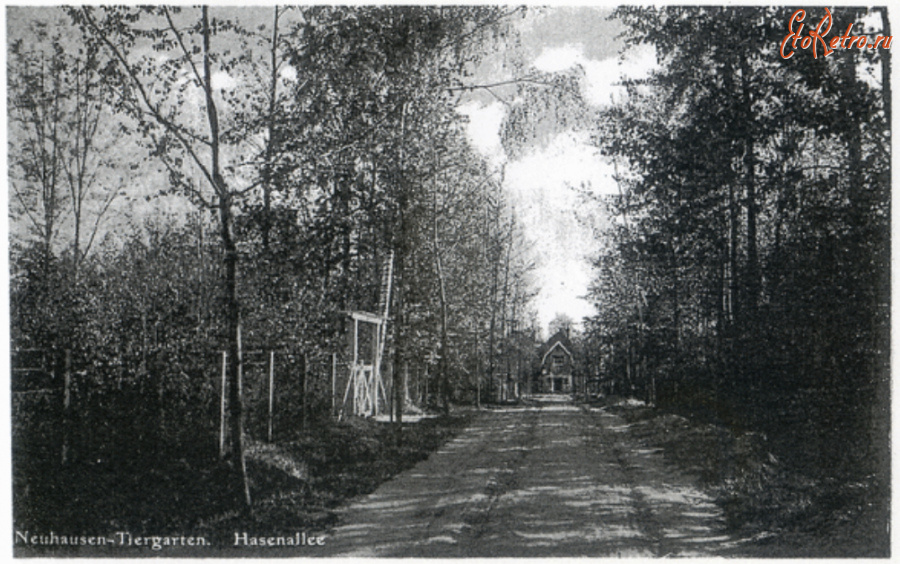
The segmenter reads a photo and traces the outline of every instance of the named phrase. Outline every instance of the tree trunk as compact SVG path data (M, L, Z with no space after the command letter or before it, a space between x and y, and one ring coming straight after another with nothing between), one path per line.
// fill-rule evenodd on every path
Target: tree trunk
M509 351L509 330L507 318L507 311L509 299L509 275L512 243L513 223L510 221L510 227L509 240L507 244L504 268L503 295L500 311L501 315L501 329L500 334L502 339L501 344L504 354L507 358L507 370L505 375L502 380L500 393L502 402L507 400L508 385L509 377L508 357Z
M882 95L885 117L885 122L889 128L892 121L892 109L891 105L892 101L891 76L891 54L890 49L885 48L878 51L881 58L882 80ZM887 8L883 6L874 9L880 14L882 21L882 35L886 37L891 37L891 30ZM890 166L890 159L888 163Z
M448 341L449 341L448 330L448 310L445 283L440 256L436 256L436 264L438 273L440 288L440 303L441 319L439 356L438 361L439 372L443 390L443 407L445 414L449 414L450 408L450 385L447 367Z
M392 412L394 414L395 432L398 442L402 441L402 415L403 409L402 386L402 367L406 359L406 354L403 330L405 307L405 279L404 272L406 251L401 245L396 248L395 281L395 301L393 330L394 354L391 382ZM404 237L404 221L401 217L400 237L402 241Z
M848 195L853 212L861 212L860 208L866 188L863 180L862 167L862 143L860 127L860 118L854 116L860 111L858 106L861 102L860 89L857 78L857 58L853 48L842 59L841 75L844 83L841 90L842 114L847 116L848 124L844 132L845 142L847 146L847 155L849 175L849 182Z
M54 118L50 127L51 156L48 163L43 154L41 160L44 209L44 222L43 239L45 268L49 268L53 255L52 242L56 226L56 219L59 212L57 207L60 195L58 191L60 160L60 142L58 132L60 112L60 87L58 77L54 77L54 89L55 93L52 114ZM40 128L39 137L43 134L43 120L35 119L35 129Z
M405 141L406 129L406 114L407 104L400 105L400 132L401 146L398 157L398 166L399 170L397 203L399 227L395 244L396 300L394 330L394 359L392 373L392 385L393 411L395 415L395 434L398 445L402 443L402 416L403 410L402 383L402 368L406 360L406 345L404 332L406 287L405 270L409 243L408 238L408 202L409 198L406 174L405 152L402 145Z
M247 475L243 439L242 364L240 313L237 284L238 253L233 234L232 197L220 172L219 151L219 129L217 111L212 95L210 59L210 30L207 6L202 6L202 15L204 88L207 113L210 130L211 174L219 199L220 228L224 258L225 280L225 313L229 355L233 361L228 365L230 421L232 437L232 462L235 484L241 492L240 498L243 509L250 510L251 499Z
M497 270L496 265L493 271L492 285L490 295L490 309L491 313L489 329L488 344L488 402L494 402L494 380L495 362L494 357L495 339L496 317L496 301L495 296L496 292Z
M475 351L474 351L476 363L476 407L479 411L481 408L482 367L479 342L480 330L480 323L477 322L475 332L475 341L474 345Z
M679 274L678 269L677 255L673 249L672 260L672 267L673 281L672 288L673 310L673 317L674 339L676 347L680 348L681 340L681 336L680 325L681 321L679 300L680 300Z
M738 250L739 216L738 205L734 185L730 183L729 188L729 224L727 292L727 320L729 328L734 323L735 318L740 314L740 296L738 278Z
M497 295L499 288L499 260L494 259L493 264L489 301L490 309L490 322L488 340L488 400L492 402L495 401L494 383L495 363L494 351L495 349L495 339L497 307ZM487 243L492 243L489 239Z
M742 54L740 60L742 100L744 122L748 128L744 132L744 152L743 159L745 178L747 218L747 304L750 316L755 313L761 288L761 282L758 258L757 231L757 202L755 168L756 164L754 132L749 128L749 124L753 123L753 115L749 76L750 68L746 57Z
M235 482L242 492L242 500L245 510L251 506L251 500L246 470L243 441L242 363L240 316L239 303L237 295L237 249L232 236L232 220L230 208L230 197L221 199L220 208L221 234L224 251L225 283L225 306L226 328L228 340L228 357L232 360L228 365L228 389L232 452L232 461Z
M440 338L438 362L438 372L444 413L449 415L450 407L450 384L446 360L448 348L448 309L445 278L440 253L441 248L438 231L438 211L436 182L432 182L433 201L432 212L432 242L436 273L438 278L440 307Z

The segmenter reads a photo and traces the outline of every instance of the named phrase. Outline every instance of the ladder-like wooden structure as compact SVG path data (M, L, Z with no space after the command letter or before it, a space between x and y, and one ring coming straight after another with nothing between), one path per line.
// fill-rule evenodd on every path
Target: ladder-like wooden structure
M380 406L387 405L387 395L381 375L381 361L383 357L386 338L392 285L393 265L393 251L391 251L382 266L382 276L378 308L379 315L363 311L352 311L348 313L353 322L351 345L351 354L350 375L343 399L338 419L343 418L349 400L350 414L365 417L378 416ZM359 348L361 324L373 332L371 356L371 364L367 363Z

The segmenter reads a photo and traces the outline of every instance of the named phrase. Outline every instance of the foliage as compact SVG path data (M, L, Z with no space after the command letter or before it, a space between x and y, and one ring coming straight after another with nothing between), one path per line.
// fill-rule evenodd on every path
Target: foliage
M495 8L402 7L254 9L248 21L266 22L254 27L228 8L84 7L48 11L34 18L66 16L74 23L66 40L41 39L68 55L55 61L60 67L10 66L10 73L45 87L51 110L61 95L64 72L84 68L94 89L83 93L87 113L100 130L117 129L123 143L139 145L164 174L145 177L145 199L173 209L171 215L116 217L127 228L94 247L65 255L51 245L24 241L13 249L11 289L13 348L47 351L47 409L65 425L37 425L23 406L15 423L18 432L41 438L43 450L17 453L17 494L52 486L20 472L37 464L51 473L100 462L112 469L147 467L165 473L178 464L225 481L246 507L252 482L242 470L243 442L267 439L268 373L275 373L274 442L294 440L314 426L333 424L332 402L340 403L347 376L347 311L377 311L386 259L394 253L394 284L384 371L394 375L393 390L410 389L410 398L426 407L476 399L471 391L490 378L519 320L527 317L528 283L522 240L501 196L498 176L467 143L458 87L505 25L506 12ZM125 176L133 167L82 156L82 165L70 178L90 180L93 167L105 167ZM226 457L219 460L222 351L228 359L225 365ZM70 168L51 159L61 148L22 154L61 175ZM42 203L25 199L12 214L38 213ZM55 221L62 198L46 197L50 215Z

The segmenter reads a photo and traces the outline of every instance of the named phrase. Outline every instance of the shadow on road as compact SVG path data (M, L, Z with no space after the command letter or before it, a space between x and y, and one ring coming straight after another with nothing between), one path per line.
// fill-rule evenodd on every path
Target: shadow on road
M469 428L427 460L385 484L370 495L355 502L341 513L339 526L332 531L321 556L462 557L583 556L709 556L732 546L720 508L696 486L696 479L667 464L660 452L642 446L629 432L629 426L616 414L582 410L564 396L535 397L532 404L480 412Z

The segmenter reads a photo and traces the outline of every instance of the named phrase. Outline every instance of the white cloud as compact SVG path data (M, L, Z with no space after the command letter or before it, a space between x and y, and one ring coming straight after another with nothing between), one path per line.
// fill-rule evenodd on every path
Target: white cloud
M862 17L860 22L862 30L866 33L873 34L883 33L884 27L882 22L881 13L873 10L869 12Z
M223 71L218 71L213 74L211 78L211 85L214 90L230 89L235 87L237 83L230 75Z
M583 46L566 45L562 47L545 48L537 59L533 63L536 68L543 72L558 72L566 70L579 63L583 60Z
M640 79L646 77L656 65L655 49L650 45L642 45L629 49L622 60L612 57L596 60L585 57L583 53L583 46L566 45L562 47L545 48L533 63L536 69L545 72L559 72L577 65L585 71L584 95L589 102L602 107L620 101L625 95L625 89L618 84L624 78Z
M550 191L559 191L568 185L577 187L588 184L592 192L599 194L616 193L616 188L611 179L612 168L592 145L586 133L576 133L571 131L558 135L545 149L532 152L507 166L507 182L512 192L525 196L534 196L540 193Z
M585 81L584 96L595 105L605 106L619 101L624 95L624 89L616 83L620 80L620 67L617 60L613 58L609 58L600 61L586 60L581 63L585 71Z
M505 107L498 102L485 106L475 102L470 102L457 108L458 112L469 117L469 122L467 130L469 140L473 147L484 156L496 167L502 165L506 160L506 155L503 149L500 136L500 128L505 115Z
M286 65L281 68L279 72L279 76L284 80L288 82L295 82L297 78L297 72L295 68L291 65Z

